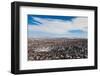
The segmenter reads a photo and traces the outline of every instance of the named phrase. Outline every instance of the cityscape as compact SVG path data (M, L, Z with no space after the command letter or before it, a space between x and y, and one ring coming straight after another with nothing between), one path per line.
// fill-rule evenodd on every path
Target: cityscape
M29 14L28 16L27 14L28 26L28 32L27 34L28 44L27 48L28 47L27 57L28 61L41 60L53 60L70 59L84 59L88 58L88 17L74 16L63 16L47 15L37 15Z
M52 60L67 59L81 59L86 58L88 57L88 53L87 49L88 51L87 44L87 39L71 39L61 38L57 38L55 39L29 39L28 42L28 60L32 60L30 61L35 60Z

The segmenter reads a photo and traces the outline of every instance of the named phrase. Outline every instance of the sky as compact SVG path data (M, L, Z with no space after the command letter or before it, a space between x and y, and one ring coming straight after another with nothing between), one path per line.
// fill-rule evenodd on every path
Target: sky
M64 37L69 38L87 38L88 32L88 17L72 16L57 16L53 15L55 16L51 15L53 16L49 15L27 15L28 32L28 37L31 38L64 38L62 37L66 38Z

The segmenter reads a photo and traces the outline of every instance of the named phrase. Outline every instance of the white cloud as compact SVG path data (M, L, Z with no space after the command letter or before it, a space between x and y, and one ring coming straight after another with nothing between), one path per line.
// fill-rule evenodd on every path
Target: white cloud
M43 24L37 25L39 26L35 26L29 25L28 28L29 26L29 30L38 30L44 32L52 33L57 34L64 34L70 30L77 29L84 30L82 31L87 31L86 27L88 26L88 19L84 17L85 18L79 18L81 17L77 18L74 18L71 23L71 21L65 21L57 19L51 20L41 18L35 17L34 19L42 23Z
M40 22L41 23L43 24L35 25L28 25L28 30L39 31L53 34L61 35L64 34L62 35L69 34L68 31L71 30L79 29L86 32L88 31L87 28L88 30L87 26L88 28L88 18L84 17L81 17L75 18L71 21L66 21L58 19L53 19L49 20L51 19L46 19L42 18L34 17L35 20Z

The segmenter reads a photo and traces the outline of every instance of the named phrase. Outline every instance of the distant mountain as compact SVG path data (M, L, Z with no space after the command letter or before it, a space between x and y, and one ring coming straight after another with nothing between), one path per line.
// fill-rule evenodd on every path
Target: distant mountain
M34 40L64 40L69 39L67 40L74 39L88 39L86 38L67 38L63 37L61 38L29 38L27 39Z

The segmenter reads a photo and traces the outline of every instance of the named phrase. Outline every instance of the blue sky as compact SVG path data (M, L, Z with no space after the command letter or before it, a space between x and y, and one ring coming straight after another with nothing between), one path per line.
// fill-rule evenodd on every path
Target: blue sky
M43 15L29 15L27 16L28 30L28 37L36 38L40 38L44 37L42 38L46 37L50 38L57 37L62 38L60 37L73 38L87 38L88 24L88 19L87 17L71 16L59 16Z
M42 24L42 23L34 19L34 17L43 18L41 19L46 19L50 20L51 18L51 20L56 19L62 20L66 21L66 20L70 21L74 18L77 18L74 16L54 16L42 15L28 15L28 24L33 25L37 25Z

